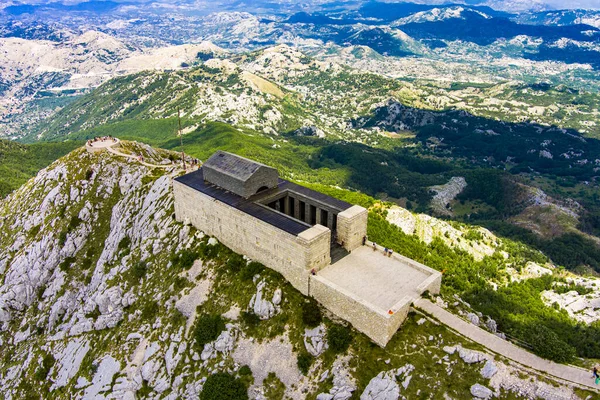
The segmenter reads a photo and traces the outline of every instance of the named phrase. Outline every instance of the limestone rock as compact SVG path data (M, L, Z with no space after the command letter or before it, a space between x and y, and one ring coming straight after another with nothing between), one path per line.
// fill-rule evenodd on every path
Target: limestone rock
M265 320L271 318L275 313L275 309L273 303L263 298L263 291L266 285L266 281L260 281L257 286L257 292L252 298L249 304L249 308L253 310L254 313L260 317L260 319Z
M399 399L400 393L400 389L396 381L395 376L391 370L386 372L381 372L371 380L360 397L361 400L395 400Z
M276 289L273 295L272 302L276 306L280 304L282 299L282 292L280 288Z
M322 393L318 395L324 399L343 400L347 400L352 397L352 394L356 388L353 378L349 371L348 365L349 356L339 358L335 360L332 367L333 381L333 387L329 393ZM325 380L327 378L322 376L321 379Z
M305 329L304 339L304 343L307 351L313 356L317 357L323 353L328 347L325 337L326 333L325 326L321 325L312 329Z
M471 323L477 326L479 326L479 318L476 314L472 313L468 313L467 316L467 317Z
M481 399L490 399L493 395L493 391L486 387L482 385L478 384L474 384L470 389L471 394L475 397Z
M480 372L483 378L490 379L498 372L498 368L496 365L492 360L488 360Z
M237 333L234 325L228 323L226 326L227 329L221 333L215 341L210 343L205 344L204 348L200 357L203 361L211 359L216 358L219 353L224 355L228 355L234 349Z
M497 332L497 325L496 321L490 318L486 321L486 326L490 332L495 333Z

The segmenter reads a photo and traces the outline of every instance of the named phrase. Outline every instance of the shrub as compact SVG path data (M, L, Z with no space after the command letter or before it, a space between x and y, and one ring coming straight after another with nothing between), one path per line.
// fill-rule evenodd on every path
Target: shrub
M239 370L238 372L240 376L243 376L252 375L252 371L250 367L247 365L243 365Z
M35 375L36 379L39 380L45 380L50 370L55 363L55 359L52 354L47 353L49 354L45 354L42 360L42 365L36 370Z
M315 358L307 352L302 352L298 354L297 359L297 364L300 371L306 376L314 359Z
M302 320L304 324L308 327L315 327L319 325L322 321L322 317L320 309L316 301L312 300L307 301L302 304Z
M59 235L59 246L63 246L65 244L67 237L67 233L66 231L62 231Z
M231 400L244 400L248 399L247 389L241 381L230 374L224 373L216 373L208 377L204 385L199 397L200 400L222 400L226 399Z
M226 265L227 265L228 270L234 273L236 273L240 272L245 265L246 263L245 259L241 255L237 254L233 254L228 260Z
M175 256L175 261L173 264L181 268L186 270L190 269L196 259L198 259L198 253L194 251L188 249L184 249L179 255L180 256Z
M120 241L118 245L118 253L123 256L124 256L130 253L131 244L131 240L128 236L124 236Z
M571 346L561 340L556 333L542 325L535 325L529 329L529 339L534 353L544 358L561 363L566 363L572 361L575 356L575 349Z
M150 301L143 305L141 316L143 320L149 321L153 321L158 313L159 309L159 304L155 301Z
M260 317L254 313L252 312L243 311L241 314L242 320L245 323L250 327L254 327L258 325L259 322L260 324Z
M327 337L329 348L336 353L341 353L345 352L348 348L352 340L350 328L341 325L335 324L329 328L327 333Z
M216 315L202 314L199 318L197 324L195 328L194 335L197 345L201 347L210 342L216 340L219 335L225 328L225 323L220 315Z
M131 274L135 283L139 282L146 274L147 272L147 263L143 262L144 261L140 261L136 263L135 263L131 270Z
M243 280L252 280L255 275L259 274L263 271L265 267L260 263L256 262L250 262L241 269L240 278Z
M75 258L73 257L68 257L64 259L59 266L60 270L64 272L67 272L70 266L75 262Z
M78 216L73 216L69 222L68 231L72 231L73 230L83 222Z

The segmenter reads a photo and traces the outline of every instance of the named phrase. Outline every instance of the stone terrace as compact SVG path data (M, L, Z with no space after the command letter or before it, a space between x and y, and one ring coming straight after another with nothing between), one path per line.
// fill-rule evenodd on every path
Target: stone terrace
M389 310L406 296L416 299L420 297L419 286L429 278L431 274L413 267L394 256L390 257L384 256L380 250L375 251L367 246L362 246L337 262L319 271L319 276L333 282L337 285L385 312Z

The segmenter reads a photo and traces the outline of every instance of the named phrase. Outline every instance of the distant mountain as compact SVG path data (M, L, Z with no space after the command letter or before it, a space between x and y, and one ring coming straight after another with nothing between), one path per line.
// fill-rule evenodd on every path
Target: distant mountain
M408 17L417 13L427 12L435 9L439 9L440 5L433 5L409 3L391 3L371 1L362 5L359 9L359 14L365 18L375 18L385 22L391 22L399 19ZM501 11L498 11L490 7L478 5L469 5L469 9L494 17L510 17L512 14ZM463 4L448 4L441 7L447 8L462 7L466 6Z
M586 24L600 29L600 11L592 10L557 10L555 11L548 11L533 13L524 13L516 15L513 19L516 22L524 24L544 25L555 26L560 26L580 24Z
M580 41L600 40L600 35L595 38L589 32L600 32L600 30L586 25L553 26L533 25L525 25L517 23L505 18L483 18L479 15L469 14L470 18L460 19L456 18L422 23L409 23L402 26L402 30L411 36L418 39L444 39L453 41L458 40L475 43L484 46L489 45L500 39L510 39L522 35L542 38L545 42L558 40L564 38Z
M411 23L418 23L429 22L444 21L450 19L461 19L466 20L489 19L493 17L480 11L458 6L449 7L434 8L427 11L419 12L404 18L399 19L391 24L393 26L405 25Z

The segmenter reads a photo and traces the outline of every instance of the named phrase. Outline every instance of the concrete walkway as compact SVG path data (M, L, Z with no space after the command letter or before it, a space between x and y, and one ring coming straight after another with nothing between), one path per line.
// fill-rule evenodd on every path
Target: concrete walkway
M552 362L539 357L468 322L434 304L429 300L421 298L414 302L414 306L430 314L446 325L458 332L460 334L484 346L492 351L517 362L525 366L539 371L543 374L548 374L561 379L575 383L592 390L600 391L600 386L595 385L591 371L587 371L581 368Z

